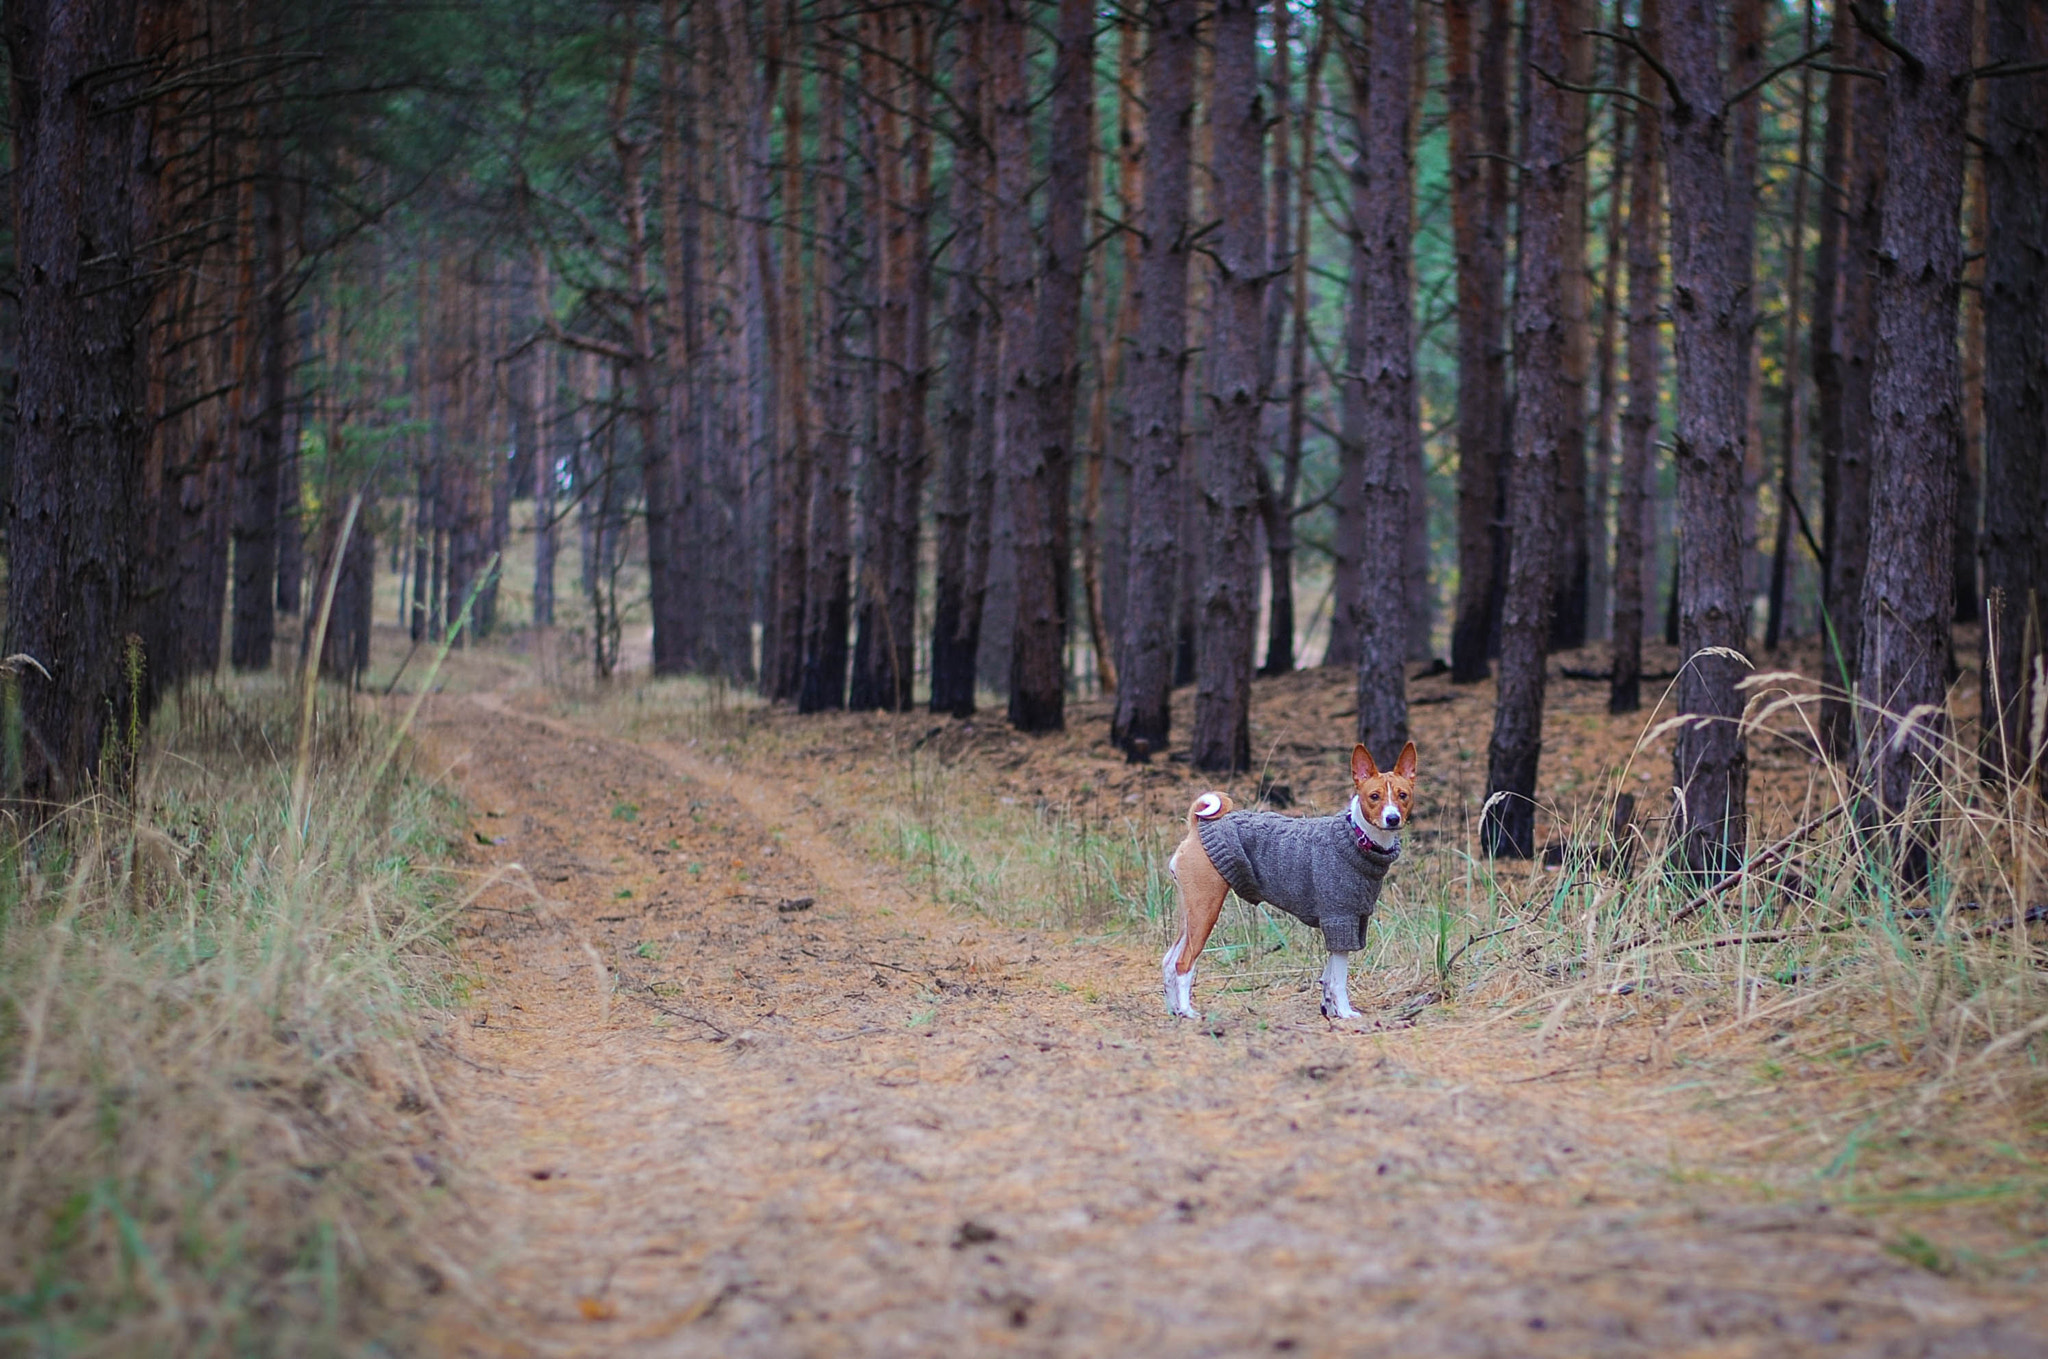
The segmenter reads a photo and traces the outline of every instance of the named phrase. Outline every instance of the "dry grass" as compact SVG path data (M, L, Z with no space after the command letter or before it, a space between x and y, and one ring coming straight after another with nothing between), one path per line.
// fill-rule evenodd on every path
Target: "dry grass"
M415 1045L422 1009L447 998L448 840L455 824L452 797L383 760L396 747L390 727L338 697L322 700L311 741L297 758L300 695L273 679L193 688L162 713L126 800L94 800L35 828L10 825L0 856L0 1350L26 1354L339 1353L401 1338L422 1297L446 1282L427 1233L448 1157L436 1098ZM306 812L293 826L295 772Z

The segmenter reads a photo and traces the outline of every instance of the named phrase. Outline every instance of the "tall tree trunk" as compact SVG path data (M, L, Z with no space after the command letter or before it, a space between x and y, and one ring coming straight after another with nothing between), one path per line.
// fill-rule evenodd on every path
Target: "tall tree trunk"
M700 267L702 226L696 61L703 37L715 25L694 15L685 39L681 0L663 0L661 26L663 39L659 68L659 195L665 299L663 361L666 404L664 419L673 450L673 538L700 543L708 506L701 393L705 363L702 340ZM693 669L705 666L706 619L695 608L676 621L687 628L672 647Z
M1271 9L1272 56L1267 76L1271 105L1266 114L1273 122L1268 220L1267 284L1260 363L1266 406L1261 418L1268 424L1277 406L1283 419L1287 406L1279 378L1279 356L1295 280L1293 154L1290 6L1280 3ZM1279 675L1293 669L1293 509L1298 480L1288 477L1286 445L1282 442L1282 485L1273 484L1262 448L1257 456L1258 504L1267 550L1268 603L1265 660L1258 673ZM1304 161L1304 178L1311 172L1312 162Z
M1570 303L1565 263L1571 256L1569 199L1574 188L1569 161L1576 152L1579 131L1570 97L1547 81L1528 83L1521 172L1521 227L1514 332L1518 384L1509 457L1508 501L1511 548L1503 613L1499 688L1489 752L1488 797L1481 827L1482 845L1489 854L1528 858L1534 851L1534 819L1545 682L1545 652L1555 591L1559 459L1569 431L1566 337ZM1529 66L1555 72L1564 68L1568 30L1576 15L1576 0L1531 0L1526 33Z
M1792 214L1787 241L1786 303L1781 371L1782 390L1778 500L1768 587L1765 648L1775 653L1782 636L1788 586L1797 483L1797 458L1806 430L1799 343L1805 262L1805 237L1810 153L1813 73L1811 63L1801 67L1798 100L1798 120ZM1807 0L1803 39L1805 49L1811 49L1815 40L1817 0Z
M1822 512L1818 633L1822 641L1823 675L1832 675L1833 636L1830 618L1831 545L1834 537L1834 495L1844 423L1841 356L1837 344L1837 321L1841 308L1842 260L1847 222L1845 187L1851 143L1848 124L1852 108L1851 87L1859 78L1837 70L1828 77L1816 216L1808 363L1814 386L1814 432L1823 492L1817 508ZM1831 38L1838 61L1846 61L1847 24L1831 23Z
M1086 298L1090 383L1087 402L1087 432L1081 439L1085 451L1083 500L1078 520L1081 573L1080 590L1088 636L1091 666L1099 693L1115 692L1114 648L1102 588L1104 501L1111 455L1109 403L1123 335L1112 330L1111 310L1106 262L1089 273L1086 283ZM1103 206L1111 164L1091 138L1087 212L1088 222L1103 221ZM1130 96L1119 92L1119 129ZM1128 69L1130 53L1120 52L1120 64Z
M1440 655L1435 641L1437 604L1430 522L1430 474L1421 426L1420 376L1413 382L1415 438L1411 442L1405 468L1411 509L1404 526L1403 572L1406 630L1405 659L1433 665ZM1434 56L1433 26L1425 9L1411 16L1412 27L1409 107L1411 120L1419 117L1428 100ZM1407 235L1410 243L1411 308L1414 272L1412 244L1416 231L1413 197L1414 167L1411 141L1409 167L1411 211Z
M1746 644L1749 604L1762 585L1761 560L1757 550L1760 490L1764 479L1764 457L1761 434L1761 376L1759 339L1755 326L1756 224L1761 181L1758 174L1763 90L1759 90L1729 107L1730 230L1737 286L1750 319L1743 345L1743 463L1739 519L1742 621ZM1726 88L1743 90L1763 74L1765 49L1765 0L1731 0L1730 11L1729 55Z
M1033 349L1028 376L1030 395L1014 388L1009 397L1018 416L1020 437L1006 444L1005 495L1014 515L1017 592L1011 659L1009 721L1021 731L1059 730L1064 726L1064 658L1068 533L1066 525L1074 424L1091 121L1094 12L1090 0L1060 0L1053 74L1046 213Z
M1985 131L1986 243L1983 308L1985 336L1983 577L1993 609L1984 621L1980 707L1986 759L2014 777L2038 776L2043 751L2029 744L2039 731L2030 727L2048 609L2048 459L2042 455L2043 430L2048 430L2048 73L1993 78L1987 82ZM2030 66L2048 58L2048 16L2027 0L1990 0L1987 10L1987 55L1991 62Z
M123 642L133 624L146 419L148 265L142 253L154 234L151 171L136 155L147 142L138 131L149 66L137 63L137 6L120 0L84 5L28 0L10 6L4 20L13 93L15 260L20 318L11 496L8 500L8 594L6 654L35 658L15 674L24 742L18 767L6 769L4 795L59 800L78 794L97 768L111 721L117 745L143 718L122 675Z
M1098 377L1105 422L1104 520L1101 536L1105 646L1103 663L1107 685L1113 690L1122 680L1115 670L1124 621L1132 497L1132 441L1130 411L1124 402L1128 361L1135 343L1139 307L1137 302L1142 242L1137 227L1142 218L1144 197L1143 43L1146 30L1137 7L1126 7L1119 17L1118 116L1115 157L1120 219L1132 228L1118 233L1120 264L1114 331Z
M1309 229L1315 200L1314 163L1323 64L1331 25L1320 22L1308 56L1305 96L1299 119L1300 173L1293 200L1295 248L1291 251L1289 291L1292 327L1289 339L1285 428L1280 482L1274 497L1276 510L1268 524L1269 562L1274 581L1265 674L1284 674L1295 667L1295 604L1293 570L1296 546L1295 521L1302 511L1297 502L1302 473L1307 418L1309 317Z
M1902 815L1913 796L1944 769L1941 741L1948 728L1946 694L1952 608L1951 552L1961 443L1961 396L1955 322L1964 261L1959 223L1967 129L1967 92L1972 63L1971 0L1926 0L1900 10L1895 40L1910 56L1892 60L1887 76L1886 178L1877 258L1878 348L1872 395L1874 437L1869 564L1863 590L1858 719L1861 769L1889 816ZM1924 879L1926 840L1914 832L1904 852L1908 878Z
M990 111L993 147L996 219L993 263L1000 320L995 375L997 385L995 471L1000 491L995 510L995 569L1006 578L993 582L998 596L990 630L998 633L991 646L1005 664L1002 675L990 677L1007 691L1017 681L1018 669L1014 651L1024 602L1019 589L1026 569L1019 532L1028 532L1016 502L1021 477L1037 455L1037 411L1033 399L1036 340L1035 264L1028 202L1031 183L1027 39L1029 15L1025 0L991 0Z
M982 110L987 21L980 3L969 3L961 13L951 95L962 116L956 132L950 198L952 280L948 286L949 332L947 373L941 400L942 459L934 497L936 544L931 671L931 711L965 718L975 709L975 661L979 643L979 618L968 616L968 539L973 516L975 458L979 433L977 389L984 348L983 243L988 152Z
M1215 187L1217 291L1209 351L1211 430L1200 446L1199 477L1204 514L1199 539L1200 572L1196 711L1190 748L1196 768L1227 771L1245 770L1250 762L1249 710L1253 640L1258 608L1254 530L1257 499L1255 458L1263 396L1260 367L1267 246L1263 220L1263 115L1257 87L1256 0L1218 0L1213 29L1214 71L1209 104Z
M1596 349L1597 405L1591 456L1591 490L1588 518L1589 571L1587 621L1590 636L1609 636L1611 609L1611 572L1607 522L1612 463L1620 395L1616 360L1620 328L1619 289L1623 251L1623 214L1630 100L1611 96L1613 136L1601 282L1601 320ZM1627 66L1625 49L1617 52L1617 86L1621 86Z
M1871 517L1872 385L1876 345L1875 257L1886 173L1885 93L1881 82L1859 78L1848 81L1847 216L1841 245L1839 291L1831 360L1838 389L1838 425L1833 446L1824 446L1826 518L1826 676L1833 693L1822 705L1823 735L1838 757L1852 753L1855 723L1847 695L1856 689L1861 648L1862 606ZM1867 68L1880 65L1884 52L1853 20L1835 24L1836 60L1841 66Z
M1336 480L1331 493L1331 618L1323 659L1323 665L1355 671L1361 660L1364 555L1363 494L1366 459L1367 387L1362 378L1369 364L1367 308L1354 302L1346 307L1342 340L1342 368L1338 378L1339 415ZM1347 233L1347 298L1363 298L1369 267L1363 232L1354 225ZM1359 186L1351 188L1354 201L1360 194Z
M854 369L849 335L856 318L847 303L856 284L857 227L849 210L847 185L858 152L846 139L845 55L836 39L821 43L820 171L815 201L820 244L812 257L820 277L818 330L822 351L817 369L820 386L818 444L811 466L809 582L805 596L803 678L797 706L805 713L845 708L849 652L852 482L850 472L854 445Z
M1968 230L1964 239L1966 270L1959 306L1962 432L1955 528L1952 541L1953 623L1966 625L1979 622L1983 596L1979 576L1984 394L1983 280L1981 267L1971 268L1985 257L1986 186L1982 153L1967 160L1965 189ZM1986 143L1981 126L1985 80L1972 81L1969 140L1980 148ZM1948 670L1952 679L1960 672L1958 660L1952 653Z
M1414 0L1375 0L1361 11L1363 42L1346 53L1359 148L1352 170L1352 218L1360 243L1350 305L1362 311L1366 366L1349 377L1359 385L1363 413L1360 521L1363 547L1360 589L1357 738L1390 762L1409 738L1404 666L1410 607L1403 570L1411 553L1405 531L1423 507L1413 503L1410 469L1419 457L1421 440L1414 371L1409 73L1414 39Z
M800 700L803 674L803 632L810 574L807 558L814 534L808 521L813 489L809 383L805 360L802 253L804 104L801 72L807 64L795 4L788 4L771 43L771 60L790 63L793 73L780 83L783 114L781 307L776 391L779 405L773 505L774 543L763 651L762 691L774 701L796 702Z
M913 5L900 22L900 61L905 72L903 97L908 127L902 194L904 219L899 269L905 296L903 401L896 435L898 467L894 518L899 529L887 589L896 711L910 711L915 705L916 631L923 495L929 469L928 412L931 375L930 326L933 281L930 230L933 197L930 93L933 73L931 21L924 5Z
M771 596L776 562L786 548L785 521L776 519L776 507L789 504L789 448L784 441L780 389L784 368L781 294L773 253L769 203L773 174L769 134L782 64L757 48L752 9L736 0L722 0L720 15L733 107L741 131L725 147L740 219L734 224L734 259L739 279L744 455L733 489L741 533L727 559L727 568L753 564L740 553L747 547L767 550ZM741 615L732 606L740 598L751 598L762 573L749 569L745 579L717 592L727 600L726 635L714 643L713 667L730 679L747 679L754 673L751 639L734 626ZM771 488L765 515L747 501L755 466L767 470L761 483ZM777 647L789 639L777 634Z
M555 357L553 351L537 342L529 352L524 366L526 423L532 456L534 515L534 580L531 610L535 627L553 627L555 619L555 574L559 538L557 522L557 460L551 402ZM552 322L552 279L548 256L538 243L531 252L530 269L531 302L537 327L545 327Z
M618 170L625 239L625 298L631 359L628 368L632 419L638 435L647 535L650 610L653 624L653 667L657 674L679 674L688 667L689 616L695 604L680 548L680 525L676 522L677 484L675 461L664 418L666 395L654 333L654 299L648 267L644 138L632 131L631 115L639 51L639 35L635 4L627 0L620 11L623 49L610 103L608 131Z
M1507 191L1506 38L1512 15L1506 0L1485 0L1485 34L1473 34L1473 10L1480 0L1445 0L1454 241L1457 259L1458 372L1457 435L1459 454L1457 505L1459 580L1451 653L1453 683L1477 683L1489 675L1488 654L1500 611L1496 556L1499 546L1499 489L1506 402L1503 337Z
M916 524L902 522L905 505L915 506L915 496L904 485L913 451L904 444L911 380L912 229L901 100L902 87L894 72L900 14L875 11L868 15L868 47L861 58L866 91L881 100L876 115L873 190L868 213L877 305L874 323L877 391L874 438L862 494L863 556L856 600L858 622L850 706L858 710L908 708L912 681L913 638L897 634L908 625L897 609L898 584L907 571L914 582Z
M254 373L257 389L251 429L238 432L234 526L234 606L230 637L230 661L236 670L261 671L270 668L274 644L286 400L288 303L284 269L285 235L281 147L266 146L258 212L261 241L249 244L256 261L254 281Z
M410 638L415 643L423 642L428 637L428 594L429 564L433 549L433 500L430 462L423 449L414 452L415 472L415 494L413 512L413 559L410 584L411 592L408 621Z
M975 682L982 682L989 672L987 657L992 630L985 621L990 617L998 527L997 499L1000 380L1001 312L999 307L986 311L979 348L980 358L974 386L975 426L969 478L970 496L961 636L971 641ZM983 262L979 283L984 299L1000 297L989 243L1002 241L1001 204L993 189L993 159L986 154L981 168L983 217L981 227ZM991 128L993 102L990 82L984 79L981 127ZM991 19L984 21L984 33L990 32Z
M1586 641L1590 566L1587 491L1587 448L1586 393L1590 366L1589 291L1586 264L1586 227L1589 183L1584 155L1574 154L1570 165L1571 189L1565 201L1567 220L1562 240L1568 255L1565 265L1566 308L1564 428L1560 444L1555 589L1557 593L1549 643L1554 650L1576 648ZM1588 0L1579 0L1567 23L1563 75L1569 85L1583 88L1591 84ZM1589 140L1587 97L1576 89L1566 89L1567 117L1579 145Z
M484 277L486 323L479 360L483 367L485 413L480 462L490 512L480 556L486 562L495 555L500 560L510 533L510 516L516 448L505 435L508 414L504 371L496 356L505 352L505 311L506 281L502 264L494 261ZM479 636L491 636L498 628L497 604L502 570L492 570L484 576L476 608Z
M1188 225L1197 15L1195 0L1148 0L1143 19L1150 31L1146 63L1145 177L1142 250L1136 295L1137 335L1128 366L1126 402L1131 424L1130 540L1124 625L1117 662L1119 689L1111 732L1113 742L1134 755L1165 750L1170 730L1169 701L1174 659L1174 585L1178 563L1183 378L1186 362L1189 244Z
M280 437L280 454L277 564L276 569L276 608L282 615L297 616L302 610L304 566L304 546L302 476L303 468L296 423L286 418ZM285 347L278 349L277 356L281 374L272 388L282 405L287 399L287 378L293 362L288 336Z
M1680 729L1674 742L1674 785L1683 791L1683 861L1695 871L1720 873L1741 859L1746 831L1746 748L1738 723L1743 705L1736 685L1745 670L1741 516L1750 308L1741 284L1751 241L1741 235L1728 168L1730 117L1723 80L1716 6L1709 0L1677 0L1672 26L1661 35L1669 75L1662 127L1669 173L1674 351L1677 367L1677 425L1674 439L1682 530L1679 546L1680 675L1677 684L1679 713L1701 719Z
M1623 419L1616 513L1612 657L1608 706L1611 713L1634 712L1640 707L1640 660L1646 597L1654 570L1651 479L1659 423L1662 229L1663 217L1660 172L1661 120L1659 77L1646 65L1636 64L1634 87L1638 93L1629 168L1630 201L1628 231L1628 405ZM1644 0L1637 37L1647 51L1655 53L1661 46L1659 0Z

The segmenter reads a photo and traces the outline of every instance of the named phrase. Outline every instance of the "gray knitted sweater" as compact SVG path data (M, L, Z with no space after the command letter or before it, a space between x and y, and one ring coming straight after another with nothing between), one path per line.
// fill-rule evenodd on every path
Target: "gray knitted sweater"
M1268 903L1322 930L1329 951L1349 953L1360 948L1365 923L1374 911L1386 873L1398 856L1398 849L1386 853L1357 835L1347 814L1305 819L1269 812L1238 812L1198 823L1198 834L1209 859L1232 889L1247 903Z

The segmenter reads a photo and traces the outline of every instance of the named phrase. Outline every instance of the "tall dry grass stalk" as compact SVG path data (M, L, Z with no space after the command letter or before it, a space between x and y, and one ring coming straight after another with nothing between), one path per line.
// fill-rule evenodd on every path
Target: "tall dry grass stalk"
M379 762L392 734L370 714L329 691L302 729L302 693L271 678L189 689L165 709L125 798L96 797L37 827L7 826L0 857L0 1351L36 1354L324 1353L402 1340L409 1313L455 1271L432 1247L448 1137L417 1042L421 1012L448 996L450 883L443 871L457 812L448 795Z

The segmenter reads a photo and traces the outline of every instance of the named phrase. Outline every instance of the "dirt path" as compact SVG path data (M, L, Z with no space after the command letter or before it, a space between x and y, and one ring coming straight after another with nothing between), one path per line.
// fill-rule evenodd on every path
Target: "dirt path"
M482 898L463 943L482 982L444 1072L443 1096L479 1168L466 1189L491 1235L471 1273L504 1324L490 1333L450 1320L433 1338L443 1353L794 1355L1404 1353L1427 1355L2047 1354L2048 1317L2024 1296L1966 1287L1896 1260L1858 1220L1705 1183L1684 1149L1712 1143L1716 1129L1671 1092L1670 1072L1561 1087L1528 1078L1527 1037L1441 1028L1378 1034L1330 1030L1304 991L1211 1026L1167 1021L1149 954L944 916L801 822L792 792L677 748L631 748L483 697L438 699L427 732L498 845L476 850L480 864L523 867ZM1669 1109L1666 1140L1645 1141L1641 1111Z

